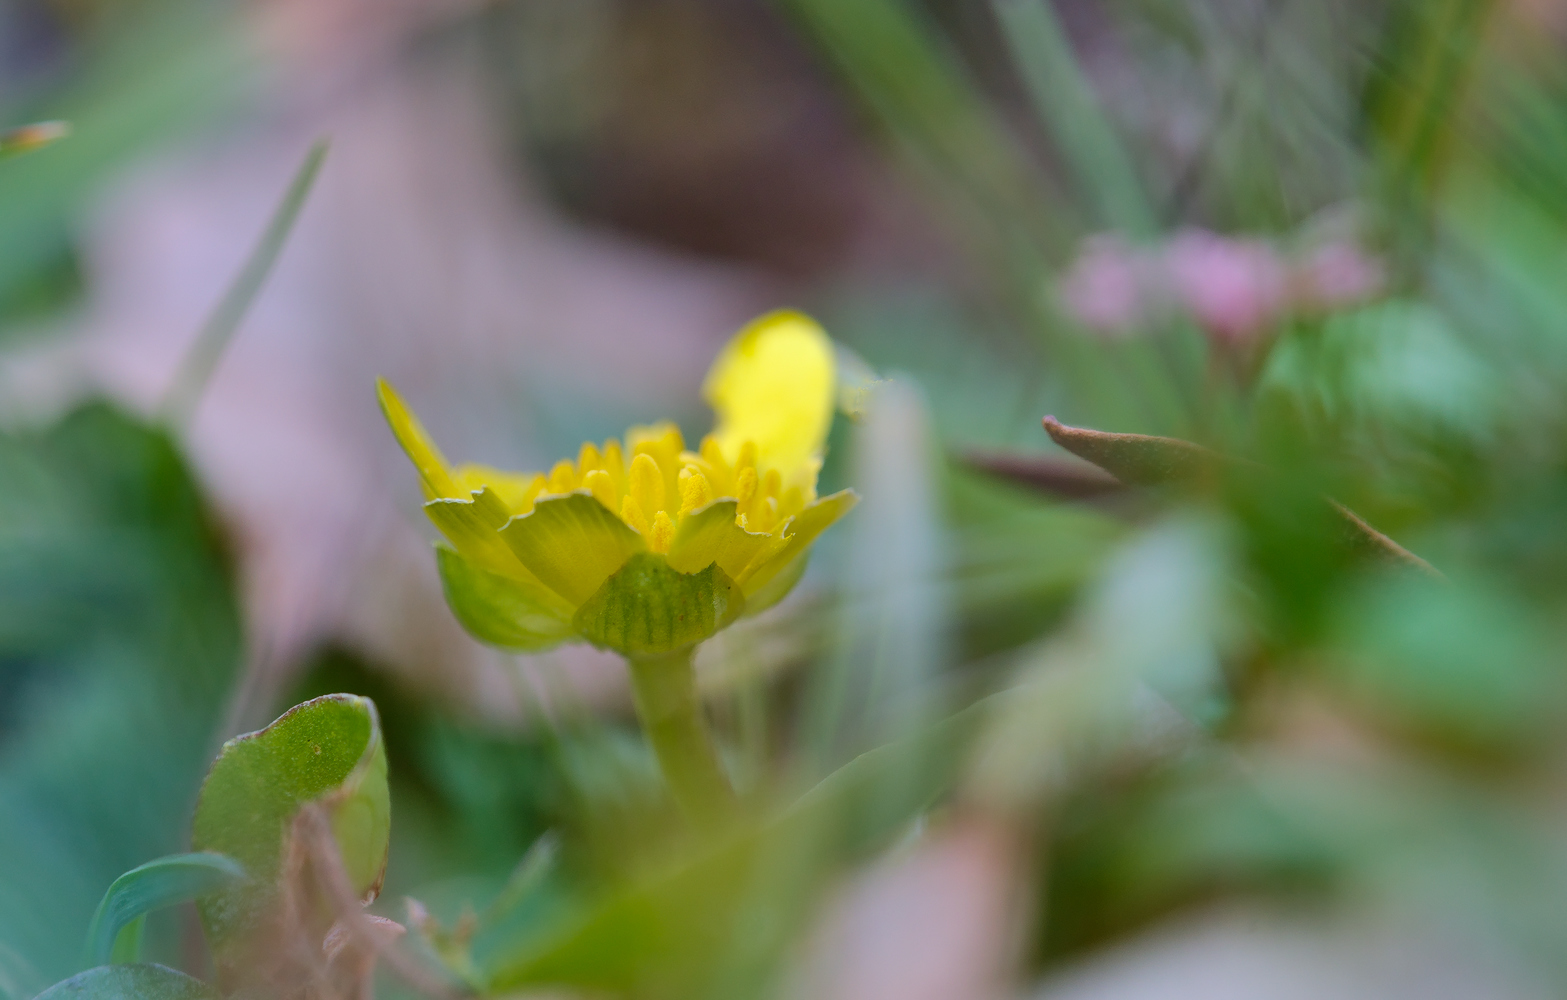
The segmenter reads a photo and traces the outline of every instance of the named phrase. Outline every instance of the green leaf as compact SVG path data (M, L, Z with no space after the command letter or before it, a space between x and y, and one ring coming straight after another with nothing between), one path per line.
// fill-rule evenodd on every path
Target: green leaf
M576 631L593 644L629 655L660 654L704 640L739 617L744 608L745 598L724 572L714 564L697 573L683 574L673 569L661 555L642 553L633 556L580 607L573 622Z
M24 998L82 969L83 935L107 887L124 872L150 859L188 850L190 807L212 758L212 733L222 722L242 653L238 608L231 580L232 558L181 456L166 433L95 403L46 428L0 435L0 686L5 692L0 746L0 901L0 990ZM173 925L154 920L148 931L148 955L175 955Z
M202 981L164 966L151 964L101 966L91 969L54 985L39 995L35 1000L221 1000L218 991Z
M482 641L506 649L531 652L549 648L571 637L572 625L553 610L541 604L530 590L515 581L475 565L449 546L436 545L437 563L447 601L455 616L468 632Z
M115 958L116 942L121 932L153 910L206 895L243 877L243 869L233 860L220 854L194 853L160 858L128 871L115 880L105 894L89 928L85 962L90 967L107 963Z
M198 849L224 852L242 864L249 877L231 889L213 895L200 904L203 921L219 956L260 919L274 898L285 841L292 818L306 803L319 802L327 811L354 892L372 897L380 888L388 849L390 814L385 753L376 709L368 698L334 693L298 705L264 729L226 742L203 785L194 820L193 843Z
M1105 432L1062 424L1052 416L1046 416L1043 424L1053 441L1066 450L1102 468L1126 484L1142 486L1218 483L1225 477L1239 473L1248 478L1268 478L1273 474L1262 465L1222 455L1196 444L1178 439L1138 434ZM1434 567L1381 532L1345 506L1326 496L1318 499L1330 509L1324 521L1332 525L1330 541L1358 555L1385 558L1432 576L1441 576Z
M1065 425L1052 416L1045 416L1043 423L1045 429L1055 443L1075 455L1103 469L1127 485L1158 485L1216 478L1223 466L1223 459L1216 453L1198 445L1178 439L1139 434L1115 433Z

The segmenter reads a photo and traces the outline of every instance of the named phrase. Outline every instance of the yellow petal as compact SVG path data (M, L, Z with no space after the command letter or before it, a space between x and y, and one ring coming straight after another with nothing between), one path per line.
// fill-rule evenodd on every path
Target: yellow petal
M584 476L583 485L606 509L614 512L619 505L617 492L611 476L604 469L595 469Z
M681 518L668 552L668 563L680 573L696 573L716 562L731 579L738 575L773 538L767 534L748 532L736 524L736 501L724 498Z
M570 460L562 459L555 464L548 476L548 491L557 494L569 493L578 486L576 470Z
M819 535L856 505L859 496L852 490L844 490L809 504L785 526L774 542L766 547L738 575L730 574L748 597L762 589L781 571L788 567L796 557L802 555Z
M476 492L486 487L493 489L514 514L526 513L531 507L534 500L546 487L545 477L537 473L523 473L509 472L480 464L466 463L452 471L452 477L461 490Z
M539 501L530 514L513 518L499 533L521 563L549 588L573 606L579 606L634 554L648 549L642 537L585 491Z
M377 379L377 392L382 411L396 438L418 471L427 498L443 497L465 499L468 493L457 485L448 471L446 462L424 428L391 386L383 379Z
M627 488L627 470L621 446L617 439L609 439L602 450L601 455L605 470L609 476L615 488L616 496L625 495Z
M725 347L708 374L702 391L719 418L713 433L725 457L733 464L739 464L742 445L748 440L757 443L759 466L779 471L789 484L812 490L834 407L835 380L833 346L819 324L800 313L784 311L763 316L746 327Z

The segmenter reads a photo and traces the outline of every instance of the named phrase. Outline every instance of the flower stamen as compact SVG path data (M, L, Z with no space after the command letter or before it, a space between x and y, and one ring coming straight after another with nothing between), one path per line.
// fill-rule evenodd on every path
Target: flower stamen
M713 493L708 480L696 465L688 465L680 472L678 481L681 501L679 513L683 515L706 506L713 498Z
M631 464L630 471L630 495L637 503L644 515L650 516L665 508L665 487L663 474L658 462L650 455L644 452L636 455Z
M674 523L666 511L660 510L654 516L648 543L651 550L658 553L668 553L675 529Z

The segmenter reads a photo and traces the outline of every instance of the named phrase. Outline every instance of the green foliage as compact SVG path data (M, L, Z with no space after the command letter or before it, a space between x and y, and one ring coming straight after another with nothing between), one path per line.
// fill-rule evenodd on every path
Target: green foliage
M38 1000L220 1000L218 991L197 979L160 965L145 964L103 966L89 970L57 984L40 994Z
M232 859L214 853L192 853L157 859L135 868L116 879L106 892L88 930L86 954L88 966L135 961L139 958L141 930L146 913L177 903L195 899L227 886L244 876L243 870Z
M949 785L957 759L953 753L973 727L973 713L946 721L854 759L778 814L695 844L682 856L666 859L650 872L617 884L570 915L555 921L552 933L530 935L492 953L484 970L487 992L504 993L530 986L563 986L651 997L725 996L757 990L773 975L824 888L852 862L882 848Z
M195 815L192 840L197 849L219 851L241 863L247 876L242 883L202 901L201 912L213 945L221 954L234 948L237 940L257 926L277 894L283 854L288 844L291 821L302 805L319 802L327 811L349 880L355 893L372 895L380 889L388 851L390 815L386 757L374 704L358 696L337 694L320 697L295 707L264 729L226 742L202 788Z
M190 803L201 779L239 661L238 615L226 556L184 462L166 435L101 404L92 404L37 432L0 436L0 688L6 693L0 727L0 849L7 861L0 869L0 956L25 955L27 966L4 970L23 997L78 969L82 937L107 884L147 859L184 849Z

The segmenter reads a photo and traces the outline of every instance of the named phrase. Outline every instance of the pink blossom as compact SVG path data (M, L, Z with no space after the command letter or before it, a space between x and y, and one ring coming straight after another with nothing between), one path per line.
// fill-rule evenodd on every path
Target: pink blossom
M1232 343L1251 341L1277 325L1292 311L1319 312L1348 307L1377 296L1386 286L1385 264L1348 235L1329 237L1298 258L1290 259L1273 244L1258 238L1225 236L1190 227L1177 233L1160 248L1140 248L1111 233L1089 237L1057 286L1060 302L1067 313L1088 329L1105 335L1126 336L1171 310L1183 310L1213 338Z
M1290 275L1284 260L1272 246L1261 240L1223 237L1204 230L1186 229L1177 234L1166 247L1163 263L1172 296L1190 312L1194 320L1214 337L1236 343L1252 339L1277 323L1289 304Z
M1381 260L1368 254L1356 243L1346 240L1336 240L1317 247L1297 264L1293 278L1294 299L1298 307L1309 310L1327 311L1363 302L1376 296L1385 288L1386 270Z
M1118 237L1107 233L1089 237L1073 264L1061 278L1058 289L1061 302L1068 314L1090 329L1104 334L1127 335L1146 319L1150 304L1151 269L1147 254L1132 247Z

